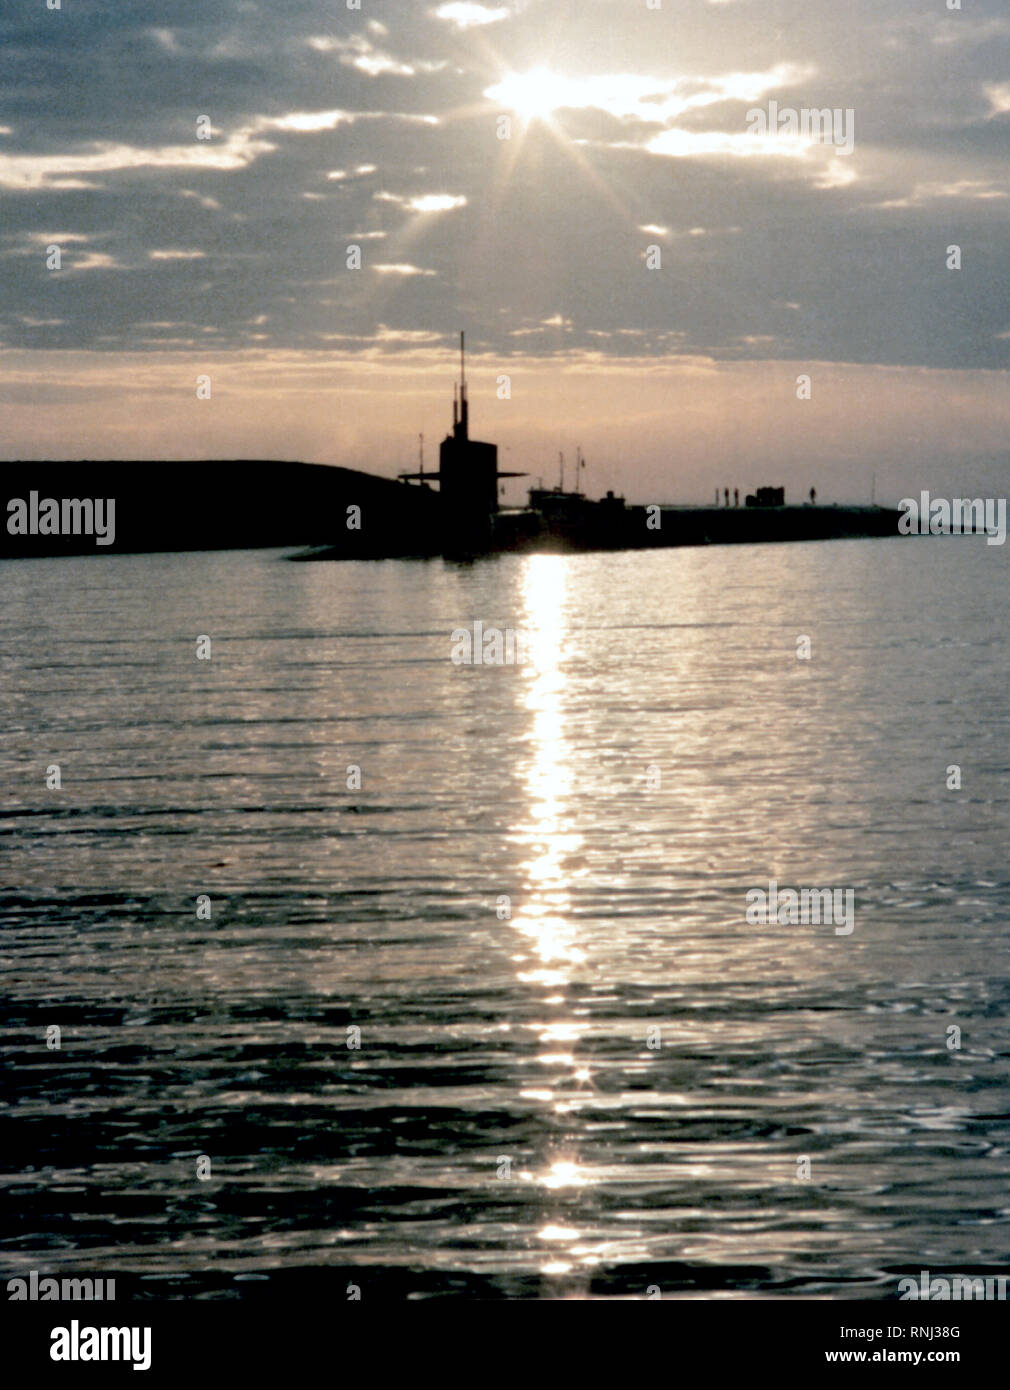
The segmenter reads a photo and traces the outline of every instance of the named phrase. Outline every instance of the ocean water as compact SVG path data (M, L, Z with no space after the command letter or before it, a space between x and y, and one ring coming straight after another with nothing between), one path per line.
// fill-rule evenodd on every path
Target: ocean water
M2 1270L117 1278L118 1297L347 1297L581 1297L893 1297L903 1271L1007 1271L1010 1257L1010 933L1007 555L981 538L954 537L445 562L287 564L279 552L84 557L0 564L2 763ZM746 894L769 883L854 890L855 925L747 923ZM529 636L525 665L455 665L451 632L475 621Z

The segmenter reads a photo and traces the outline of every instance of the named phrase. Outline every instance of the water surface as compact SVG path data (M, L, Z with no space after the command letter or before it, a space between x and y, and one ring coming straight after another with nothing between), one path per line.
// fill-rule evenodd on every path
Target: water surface
M503 556L467 567L434 561L288 565L277 552L88 557L2 563L2 769L3 1269L116 1276L122 1296L252 1297L361 1287L363 1297L637 1295L894 1297L899 1270L1006 1270L1010 1230L1007 560L980 538L932 538L571 556ZM747 925L745 894L769 882L855 889L856 927ZM531 634L533 662L523 667L453 665L450 633L474 620ZM198 635L212 638L211 660L196 659ZM61 1028L61 1050L46 1049L47 1026ZM60 765L62 789L46 789L49 765ZM797 659L797 637L811 638L812 660Z

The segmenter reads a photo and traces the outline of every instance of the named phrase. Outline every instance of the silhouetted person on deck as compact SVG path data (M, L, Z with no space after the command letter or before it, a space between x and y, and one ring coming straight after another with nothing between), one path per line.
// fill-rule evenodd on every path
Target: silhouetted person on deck
M735 487L734 492L734 507L739 507L739 489Z
M813 487L811 487L810 492L810 501L813 506L816 502L816 489Z
M728 508L729 504L729 488L724 489L725 504Z

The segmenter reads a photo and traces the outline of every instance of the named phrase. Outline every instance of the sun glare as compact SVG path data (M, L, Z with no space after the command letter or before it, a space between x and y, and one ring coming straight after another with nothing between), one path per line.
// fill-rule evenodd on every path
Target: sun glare
M547 119L559 105L563 104L563 84L557 75L544 68L538 68L523 74L512 73L486 92L487 96L509 108L526 121Z

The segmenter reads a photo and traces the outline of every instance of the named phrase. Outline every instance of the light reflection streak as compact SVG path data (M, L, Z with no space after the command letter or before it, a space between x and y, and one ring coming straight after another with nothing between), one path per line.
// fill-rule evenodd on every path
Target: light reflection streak
M530 556L523 573L524 623L529 639L530 664L524 673L528 682L524 705L532 713L531 756L526 774L528 808L525 823L519 828L518 837L528 848L525 867L527 893L513 925L528 939L540 965L519 975L521 981L559 988L569 983L570 967L584 961L570 917L570 899L564 867L565 857L578 851L583 838L565 822L564 807L571 800L572 780L570 753L564 737L562 707L564 684L562 661L565 626L564 610L567 561L559 555ZM545 1040L568 1040L578 1036L578 1030L566 1033L554 1025Z
M564 716L567 558L555 555L530 556L523 571L524 627L528 635L530 661L523 674L527 684L523 703L532 716L526 777L526 815L515 836L525 848L523 893L512 922L527 948L519 958L518 979L526 985L544 988L543 1002L556 1016L532 1026L541 1046L535 1061L547 1071L548 1087L531 1087L520 1094L552 1106L555 1116L571 1113L575 1107L564 1094L574 1089L583 1092L591 1080L590 1068L576 1055L585 1024L555 1012L564 1009L574 973L586 958L573 915L567 861L581 849L583 838L571 818L573 791L572 752L565 734ZM571 1194L589 1183L565 1139L563 1152L552 1152L544 1169L522 1176L546 1191ZM537 1233L540 1241L566 1245L578 1240L580 1233L560 1219L548 1220ZM573 1271L573 1261L554 1256L540 1266L544 1275L565 1275Z

